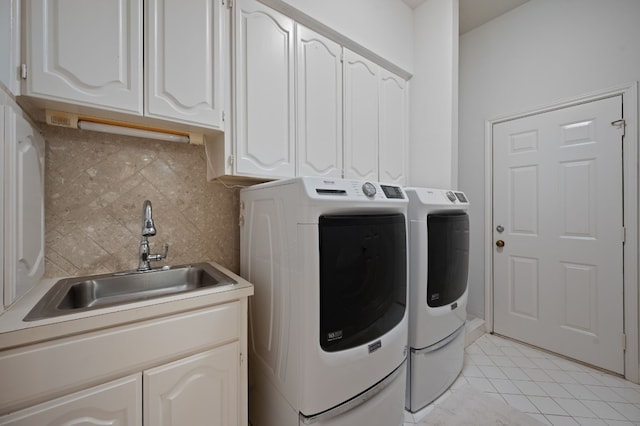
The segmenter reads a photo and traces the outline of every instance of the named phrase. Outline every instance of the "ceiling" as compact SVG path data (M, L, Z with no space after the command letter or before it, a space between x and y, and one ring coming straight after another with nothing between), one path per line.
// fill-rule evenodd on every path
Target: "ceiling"
M459 0L459 33L463 34L527 2L529 0ZM405 4L414 9L427 0L402 0Z

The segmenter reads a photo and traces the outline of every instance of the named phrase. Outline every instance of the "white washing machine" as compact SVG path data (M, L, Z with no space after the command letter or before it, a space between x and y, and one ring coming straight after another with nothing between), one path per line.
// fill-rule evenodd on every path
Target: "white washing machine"
M254 284L254 295L250 300L249 325L249 417L253 426L291 426L303 424L358 426L381 425L402 425L404 416L408 322L407 303L408 259L407 213L408 200L402 188L398 186L352 180L317 178L296 178L251 186L241 191L241 275Z
M428 405L449 388L459 374L463 367L469 254L469 222L468 213L469 203L464 193L457 191L423 188L404 188L410 202L408 211L410 248L409 311L409 345L410 349L405 408L414 413Z

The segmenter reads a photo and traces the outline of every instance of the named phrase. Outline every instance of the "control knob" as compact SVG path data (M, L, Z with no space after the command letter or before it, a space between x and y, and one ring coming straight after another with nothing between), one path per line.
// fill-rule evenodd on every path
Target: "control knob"
M454 193L451 191L447 191L446 194L447 198L452 202L454 202L456 201L456 197Z
M373 184L369 182L365 182L362 187L362 190L365 196L369 198L373 198L374 197L376 193L376 189L374 185Z

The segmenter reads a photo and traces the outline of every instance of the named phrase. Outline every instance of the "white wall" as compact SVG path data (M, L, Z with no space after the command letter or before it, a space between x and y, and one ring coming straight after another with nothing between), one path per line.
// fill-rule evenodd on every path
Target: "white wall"
M484 162L485 154L485 121L565 100L584 94L640 80L640 0L531 0L522 6L460 37L459 112L459 188L467 193L471 202L471 251L468 312L484 319L484 249L493 246L484 240L485 178Z
M410 73L413 73L412 10L400 0L260 0L267 4L274 5L280 2L284 2L324 24Z
M457 184L458 94L458 0L428 0L414 11L414 65L415 73L411 81L410 104L410 133L409 186L416 186L442 188L455 188Z

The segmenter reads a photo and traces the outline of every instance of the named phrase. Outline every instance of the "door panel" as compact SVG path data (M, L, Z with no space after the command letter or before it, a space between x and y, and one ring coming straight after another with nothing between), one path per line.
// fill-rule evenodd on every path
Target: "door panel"
M617 96L496 124L493 129L493 214L494 242L504 240L504 247L493 246L494 278L494 328L496 332L617 373L624 373L623 326L623 293L622 132L610 123L622 117L622 97ZM504 232L497 232L498 225L504 227Z
M379 107L378 91L379 81L379 71L376 65L355 53L345 49L344 56L344 178L378 181L378 163Z
M213 2L206 0L150 0L145 3L145 65L145 116L181 120L198 125L217 128L222 128L222 53L223 21L221 15L223 11L221 2Z
M341 59L342 49L340 45L298 24L297 29L297 73L298 77L297 102L298 160L298 176L322 176L338 178L342 177L342 64Z
M26 59L29 70L29 77L26 81L27 95L91 106L103 107L142 115L142 17L142 2L138 0L38 0L24 2L29 35Z
M236 160L236 173L256 176L291 177L295 176L295 160L294 59L294 24L293 20L253 0L239 0L235 7L235 52L236 78L235 89L237 132L235 136L237 145Z

